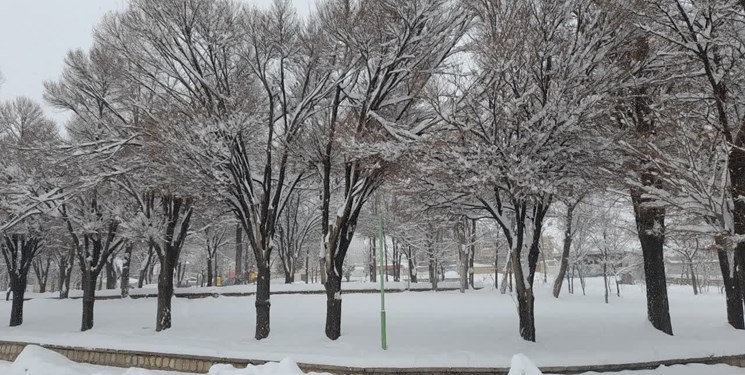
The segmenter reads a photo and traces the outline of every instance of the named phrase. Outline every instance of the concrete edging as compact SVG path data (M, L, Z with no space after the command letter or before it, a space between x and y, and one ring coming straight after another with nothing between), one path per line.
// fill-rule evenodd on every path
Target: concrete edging
M13 361L27 345L37 345L61 354L73 361L105 366L124 367L137 367L156 370L184 371L198 373L206 373L213 364L228 364L237 367L244 367L249 364L261 364L267 361L236 358L188 355L96 348L91 348L20 342L0 341L0 360ZM651 369L664 365L695 364L725 364L738 367L745 367L745 354L728 356L716 356L618 364L548 367L540 368L546 374L576 374L593 371L601 373L618 371ZM508 368L388 368L370 368L298 363L302 371L325 372L341 375L361 375L365 374L388 375L450 375L454 374L477 375L491 374L496 375L505 375L509 372Z

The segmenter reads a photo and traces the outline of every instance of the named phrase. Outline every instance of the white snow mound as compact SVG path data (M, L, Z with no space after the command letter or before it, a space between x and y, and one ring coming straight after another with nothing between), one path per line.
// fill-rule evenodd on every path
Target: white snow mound
M513 355L511 362L511 366L508 375L543 375L541 371L538 368L528 357L521 353Z
M9 372L3 375L47 375L51 374L58 375L71 375L90 374L91 372L82 365L71 361L62 355L35 345L27 345L12 364L9 367Z
M209 371L208 375L306 375L291 358L286 358L279 362L269 362L263 365L249 365L247 368L237 369L230 365L222 364L213 365ZM322 375L324 374L311 373L307 375Z

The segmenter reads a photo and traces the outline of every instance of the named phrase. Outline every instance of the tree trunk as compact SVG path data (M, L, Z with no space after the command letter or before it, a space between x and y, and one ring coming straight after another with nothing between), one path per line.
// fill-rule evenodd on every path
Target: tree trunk
M693 260L689 260L689 264L690 278L693 290L694 295L698 295L699 294L697 278L696 277L694 269Z
M509 285L510 292L512 292L512 279L511 281L512 262L511 257L508 255L507 261L505 265L505 269L504 269L501 283L500 288L500 293L505 294Z
M499 287L499 271L498 267L499 265L498 261L499 259L498 244L495 243L494 274L494 287L497 288Z
M609 302L609 289L607 273L607 248L604 252L603 269L604 291L604 300L607 305Z
M745 121L739 127L733 146L730 150L728 157L728 168L730 176L732 196L734 204L733 211L734 226L735 234L740 236L745 235ZM742 304L745 303L745 242L738 242L734 249L733 270L733 282L737 284L734 289L741 301L739 309L743 308ZM743 8L745 8L745 1L743 1ZM723 94L726 98L726 90Z
M476 220L472 218L471 225L469 247L468 266L469 266L468 270L468 274L469 282L471 289L474 289L474 277L475 279L474 272L475 255L476 247Z
M377 282L377 277L376 246L376 242L374 236L370 238L371 243L370 250L370 257L369 261L370 269L370 281L374 283Z
M138 282L138 288L142 288L146 280L149 279L149 272L151 268L152 261L154 253L154 247L151 243L148 246L148 253L144 265L141 265Z
M310 256L309 255L309 251L310 251L308 246L306 246L305 259L305 284L308 284L309 282L310 277L309 260Z
M655 328L670 335L673 333L669 310L664 258L665 220L665 212L663 208L649 206L649 199L642 197L642 192L638 189L632 189L632 201L634 209L638 235L641 244L644 261L644 269L646 282L648 319ZM646 172L642 174L643 186L649 186L658 185L652 173Z
M437 262L434 256L430 255L429 260L429 277L431 285L432 290L436 291L438 288Z
M319 272L321 279L321 283L324 284L326 283L326 273L325 271L326 267L325 263L326 263L324 258L320 258L319 261Z
M110 290L112 289L116 289L117 276L114 262L114 258L112 255L106 262L105 268L106 284L106 289Z
M559 297L563 281L565 277L568 265L572 240L572 234L573 212L576 206L579 202L579 199L576 204L568 205L565 220L565 225L564 238L559 270L553 286L553 295L556 299Z
M289 270L285 270L285 284L290 284L294 283L294 272Z
M534 298L532 288L528 288L524 293L517 293L519 321L520 335L525 340L535 342L536 336L534 306Z
M327 282L325 285L327 300L327 308L325 332L327 337L332 340L335 340L339 338L341 333L341 311L342 306L341 289L341 276L340 278L333 269L327 274Z
M745 318L743 308L743 304L741 296L741 291L736 282L736 274L738 271L736 268L730 272L730 266L727 252L722 250L718 250L717 253L719 260L720 268L722 273L724 289L726 297L727 319L729 324L736 329L745 329Z
M171 310L171 306L174 289L174 272L175 268L173 264L173 259L166 254L166 259L161 265L160 273L158 279L157 315L156 316L156 331L159 332L171 328L172 323Z
M94 308L95 298L96 280L99 274L84 272L83 273L81 282L83 291L82 306L83 307L82 314L81 331L86 331L92 329L94 325Z
M416 266L412 258L407 256L409 272L409 278L412 283L416 283L418 282L417 277L417 273Z
M129 295L130 284L129 286L130 273L131 257L132 256L133 244L130 243L126 245L124 253L124 257L122 267L122 271L120 277L120 286L121 294L122 298L127 298Z
M21 325L23 322L23 313L24 297L27 285L27 275L19 275L15 277L11 277L10 287L13 295L12 300L10 323L9 325L12 327Z
M239 280L243 280L245 277L243 267L243 263L244 249L242 236L243 232L242 226L239 221L236 225L235 231L236 233L235 258L235 277Z
M212 257L208 257L207 262L207 275L206 286L211 288L214 284L213 283L214 278L213 271L213 261Z
M255 305L256 311L256 320L255 337L257 341L268 337L270 330L270 308L271 304L270 299L270 269L268 264L264 265L259 264L258 267L257 288Z

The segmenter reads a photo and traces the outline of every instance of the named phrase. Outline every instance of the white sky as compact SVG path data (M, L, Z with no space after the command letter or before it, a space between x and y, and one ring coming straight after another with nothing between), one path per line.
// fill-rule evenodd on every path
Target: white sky
M121 10L126 7L127 0L0 0L0 71L5 78L4 83L0 85L0 102L19 96L26 96L42 103L43 81L57 79L61 73L65 54L72 49L81 48L88 49L92 42L91 30L107 12ZM299 14L307 14L314 0L293 0ZM68 114L59 112L44 105L48 115L59 122L63 122L68 118ZM272 0L243 0L265 6Z

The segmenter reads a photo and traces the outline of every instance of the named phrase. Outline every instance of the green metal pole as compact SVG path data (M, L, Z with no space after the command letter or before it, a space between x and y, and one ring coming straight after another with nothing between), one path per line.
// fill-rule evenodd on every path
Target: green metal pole
M385 263L383 253L385 250L384 242L383 223L382 216L378 213L379 231L379 237L380 249L379 253L380 263L380 280L381 310L380 314L381 320L381 347L383 350L387 350L386 320L385 303L384 281Z

